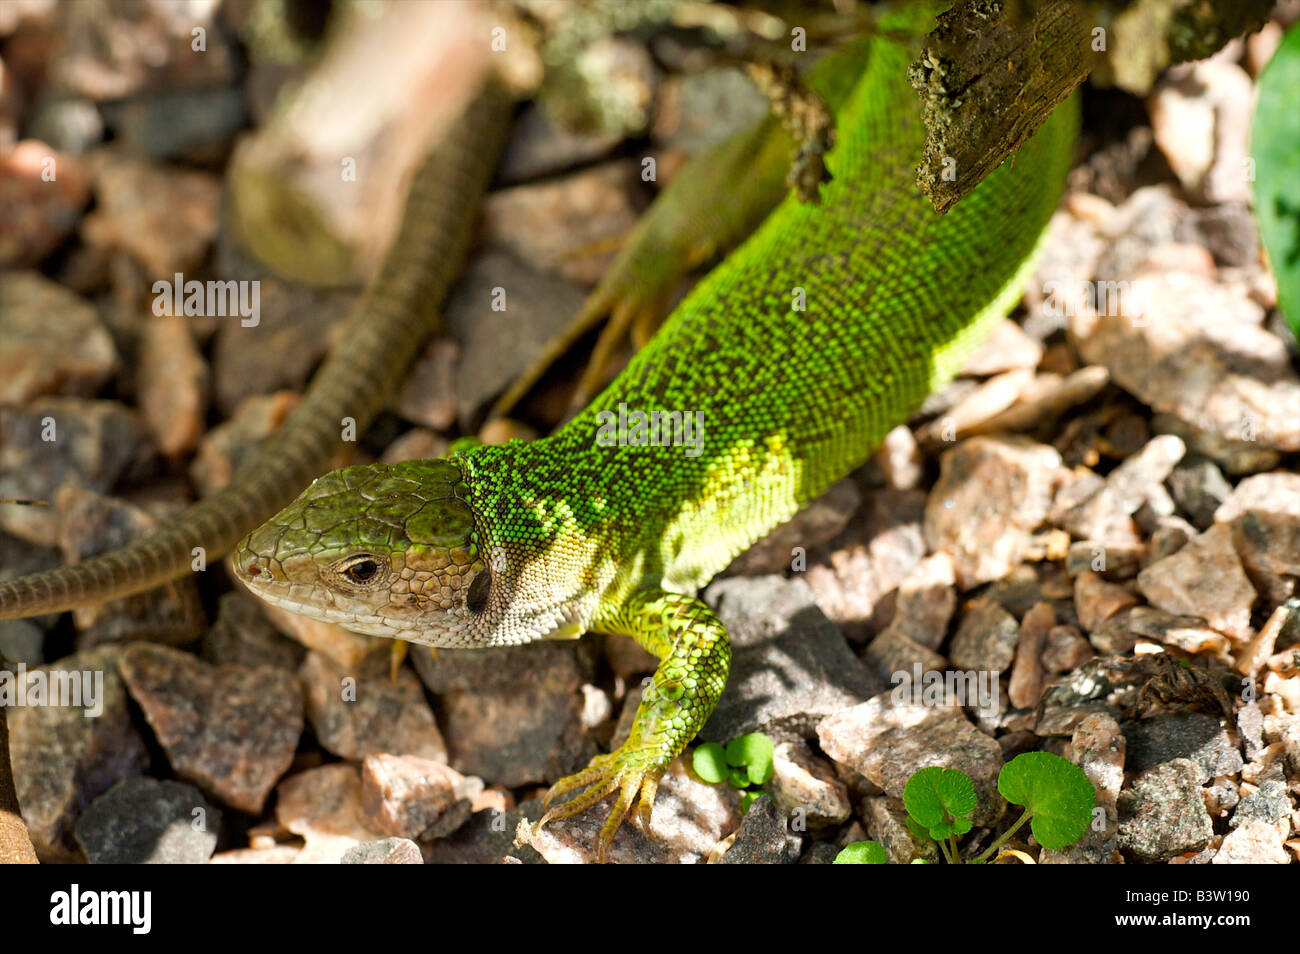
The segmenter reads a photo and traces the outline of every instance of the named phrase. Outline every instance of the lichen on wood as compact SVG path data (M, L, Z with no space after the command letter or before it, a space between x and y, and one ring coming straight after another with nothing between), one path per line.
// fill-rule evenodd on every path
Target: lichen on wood
M908 76L924 100L927 138L916 181L938 212L945 212L1030 137L1045 118L1088 74L1098 59L1090 44L1091 23L1082 3L1066 0L1037 4L988 0L967 0L941 16Z

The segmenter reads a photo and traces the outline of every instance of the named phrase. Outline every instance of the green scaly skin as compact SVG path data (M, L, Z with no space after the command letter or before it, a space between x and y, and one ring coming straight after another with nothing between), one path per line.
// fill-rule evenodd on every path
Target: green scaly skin
M872 44L861 77L838 115L838 142L828 161L834 176L817 207L787 198L754 235L694 290L616 381L583 412L551 437L529 443L482 446L454 459L351 468L320 478L288 509L247 538L236 554L236 569L252 590L270 602L362 632L446 647L498 646L597 632L630 635L662 660L642 700L629 741L553 787L550 797L583 790L542 819L570 817L614 792L617 798L600 835L600 858L632 805L647 821L658 780L707 719L723 689L731 660L725 629L694 593L738 554L864 461L887 433L957 370L965 355L1017 300L1040 236L1062 191L1077 123L1077 102L1068 100L1023 149L945 217L936 216L912 183L923 136L919 103L906 81L907 49L881 40ZM695 446L608 444L597 435L620 404L630 411L699 413L703 437ZM791 309L800 288L807 310Z

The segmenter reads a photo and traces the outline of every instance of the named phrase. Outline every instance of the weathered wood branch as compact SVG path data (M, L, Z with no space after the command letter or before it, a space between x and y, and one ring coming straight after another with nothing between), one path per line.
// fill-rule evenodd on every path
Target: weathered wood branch
M1098 62L1098 54L1091 49L1091 22L1082 3L1071 0L1053 0L1030 9L1028 5L967 0L941 16L908 76L925 101L926 143L916 181L938 211L944 212L968 193L1018 147L1024 143L1062 100L1081 82Z
M1243 0L1229 5L1200 0L961 0L939 18L909 76L925 101L927 139L916 182L939 212L946 211L1027 140L1057 104L1089 75L1101 85L1117 85L1139 95L1145 94L1161 71L1172 64L1211 55L1236 36L1259 29L1274 8L1274 0Z
M0 705L0 864L36 864L38 860L20 812L11 767L6 713L4 707Z

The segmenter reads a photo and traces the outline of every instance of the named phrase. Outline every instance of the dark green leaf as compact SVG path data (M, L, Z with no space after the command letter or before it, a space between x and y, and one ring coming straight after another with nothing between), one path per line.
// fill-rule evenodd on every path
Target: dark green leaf
M955 826L956 820L969 818L977 806L977 800L971 779L959 770L930 767L914 773L904 788L904 802L909 815L928 830L929 836L937 840L970 830L969 822L960 832Z
M928 828L920 824L912 817L909 814L905 819L906 826L915 839L925 842L932 840Z

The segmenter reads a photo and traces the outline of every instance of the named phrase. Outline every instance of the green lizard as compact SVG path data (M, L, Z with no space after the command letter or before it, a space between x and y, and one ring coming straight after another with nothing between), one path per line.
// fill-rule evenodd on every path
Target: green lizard
M324 476L239 546L234 560L238 577L267 602L360 632L441 647L496 647L592 632L630 635L661 659L625 744L552 787L547 799L578 793L549 810L542 821L573 816L612 794L616 797L599 837L600 858L632 807L648 823L659 778L707 719L725 686L731 655L724 627L695 593L734 557L866 459L885 434L958 369L966 353L1017 300L1041 234L1063 188L1078 119L1076 100L1066 102L1016 155L943 218L934 213L912 183L923 137L919 102L905 79L909 55L899 43L874 41L838 114L838 142L828 161L834 177L816 206L787 197L748 240L695 288L624 372L579 415L551 436L534 442L480 447L450 459L345 468ZM612 434L609 421L620 414L671 412L702 427L685 446L635 427Z

